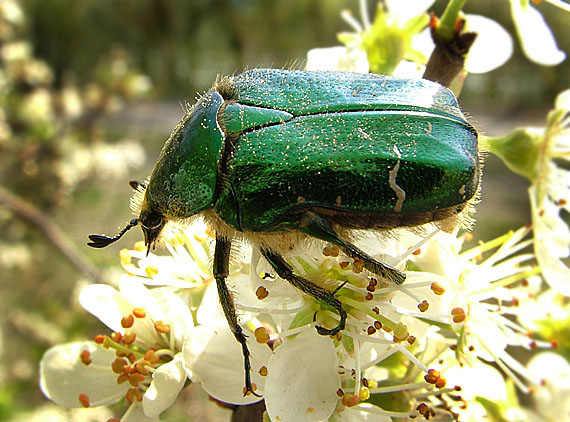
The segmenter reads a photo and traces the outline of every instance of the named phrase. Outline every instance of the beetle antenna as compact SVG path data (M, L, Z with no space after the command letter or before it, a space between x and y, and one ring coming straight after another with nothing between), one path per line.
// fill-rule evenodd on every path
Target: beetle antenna
M103 248L114 242L118 240L129 230L133 227L138 226L138 219L135 218L130 221L128 225L124 228L115 236L111 237L104 235L91 234L87 237L92 241L87 243L87 245L96 248Z
M139 189L139 187L143 189L147 188L146 187L146 183L135 180L131 180L133 181L129 181L129 184L132 189L136 191L140 190Z

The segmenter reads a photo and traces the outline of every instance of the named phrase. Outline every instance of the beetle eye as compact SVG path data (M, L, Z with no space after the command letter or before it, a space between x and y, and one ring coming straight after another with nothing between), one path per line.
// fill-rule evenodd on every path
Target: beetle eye
M155 229L159 227L163 224L164 218L160 213L153 211L143 211L140 216L140 221L143 226L148 229Z

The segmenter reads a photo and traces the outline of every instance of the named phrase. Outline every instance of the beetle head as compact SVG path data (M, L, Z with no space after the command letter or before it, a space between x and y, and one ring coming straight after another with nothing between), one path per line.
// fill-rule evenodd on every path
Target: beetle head
M166 222L166 218L159 212L151 209L143 209L140 214L138 221L140 222L144 235L145 240L145 244L147 247L147 255L154 244L158 238Z
M136 181L132 181L128 183L136 192L134 200L131 200L131 205L136 207L139 214L139 218L135 218L130 221L126 227L121 230L118 234L112 237L110 236L94 234L89 235L90 242L87 245L96 248L103 248L119 240L128 230L140 224L143 232L147 249L147 255L159 236L167 221L165 217L159 212L151 208L146 200L144 193L147 187L146 183Z

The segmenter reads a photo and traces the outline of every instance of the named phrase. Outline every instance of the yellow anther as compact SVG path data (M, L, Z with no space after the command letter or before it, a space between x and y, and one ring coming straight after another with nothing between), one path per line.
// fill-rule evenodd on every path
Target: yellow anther
M119 253L120 258L120 262L122 266L126 266L131 264L131 257L128 249L121 249Z
M152 278L157 274L158 274L158 270L156 267L148 266L145 268L145 272L147 276L147 277Z
M254 332L255 337L257 342L261 344L265 344L270 341L270 337L265 327L258 327Z
M360 401L364 401L370 398L370 390L366 387L364 386L360 388L359 393L359 397Z

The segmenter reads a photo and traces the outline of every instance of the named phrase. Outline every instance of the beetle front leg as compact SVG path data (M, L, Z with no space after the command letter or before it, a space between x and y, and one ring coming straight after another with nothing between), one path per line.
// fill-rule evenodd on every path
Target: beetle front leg
M314 212L306 212L300 220L298 230L322 240L327 241L340 247L346 255L352 258L357 258L363 261L364 268L399 285L403 283L406 277L404 273L394 268L375 259L367 254L351 243L343 240L337 235L329 222Z
M316 326L318 333L322 335L335 335L345 328L347 316L346 312L343 308L341 303L338 299L334 297L334 293L318 285L295 274L292 267L284 260L282 256L267 249L261 249L261 252L280 277L288 281L295 287L314 298L327 304L335 308L338 312L340 316L339 324L333 329L328 329L320 326Z
M214 254L213 271L216 280L219 299L224 313L230 328L236 339L241 345L244 359L245 377L245 391L244 396L250 392L256 396L260 397L253 389L250 376L251 367L246 337L237 319L233 298L226 284L226 279L229 274L229 262L231 246L231 242L228 238L216 236L216 241Z

